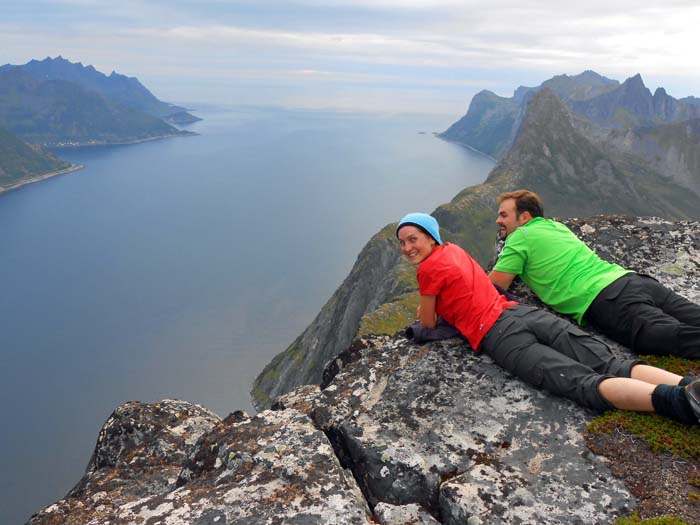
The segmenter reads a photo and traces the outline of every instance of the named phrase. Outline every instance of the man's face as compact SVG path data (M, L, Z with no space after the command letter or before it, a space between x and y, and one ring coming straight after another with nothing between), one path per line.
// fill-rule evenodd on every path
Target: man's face
M496 222L500 229L499 232L501 239L504 239L524 223L521 220L521 215L516 215L516 208L515 199L505 199L500 204L498 211L498 216Z

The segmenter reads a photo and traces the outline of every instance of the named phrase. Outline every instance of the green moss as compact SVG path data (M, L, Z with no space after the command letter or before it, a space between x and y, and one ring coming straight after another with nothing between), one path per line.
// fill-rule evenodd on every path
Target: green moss
M398 287L401 291L402 294L408 292L417 290L416 267L404 260L399 263L398 271L396 277L399 284Z
M673 263L669 263L660 267L660 271L673 275L680 276L685 275L686 271L685 269Z
M679 518L671 516L666 516L644 519L640 518L638 514L636 513L631 516L623 518L618 518L613 525L690 525L689 523Z
M251 393L254 403L256 407L268 407L271 402L268 392L278 383L281 375L281 369L285 364L288 356L292 356L293 360L298 364L303 358L303 348L301 344L302 336L299 336L286 350L275 356L271 362L267 365L254 381Z
M680 456L700 459L700 427L690 427L655 414L644 413L616 410L607 412L602 416L596 418L588 425L586 430L592 433L610 433L614 430L621 430L632 434L644 440L654 452L668 452Z
M402 296L394 302L383 304L378 308L362 317L358 334L358 336L363 336L369 334L385 334L392 335L410 324L415 319L417 306L419 305L420 297L417 292L411 292Z
M253 400L253 404L257 407L266 407L270 406L271 402L270 398L264 390L258 385L255 383L251 391L251 396Z
M639 357L651 365L671 372L682 376L691 375L696 376L700 375L700 361L696 360L692 360L669 356L644 355Z

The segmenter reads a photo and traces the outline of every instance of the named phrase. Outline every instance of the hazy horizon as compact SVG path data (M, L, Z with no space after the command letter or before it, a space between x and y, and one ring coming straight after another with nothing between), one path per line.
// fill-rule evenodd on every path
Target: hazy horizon
M661 9L650 2L592 2L577 6L548 2L524 3L508 0L489 3L487 8L476 3L451 0L324 0L258 0L233 3L211 0L195 3L127 0L116 5L90 0L34 0L11 3L0 26L0 63L22 64L32 59L59 56L94 67L107 75L112 71L136 77L160 99L173 102L194 101L232 105L254 105L380 112L415 112L462 116L474 94L485 88L507 97L520 85L534 86L557 74L577 74L589 69L620 82L640 72L648 88L664 87L675 98L700 94L700 78L694 30L700 22L700 6L684 1L667 2Z

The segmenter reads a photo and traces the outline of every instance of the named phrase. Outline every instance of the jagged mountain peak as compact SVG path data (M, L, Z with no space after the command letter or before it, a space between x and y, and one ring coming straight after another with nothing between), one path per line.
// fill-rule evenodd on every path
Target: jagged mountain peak
M544 88L532 96L527 104L525 114L520 128L516 136L513 149L521 149L535 143L541 143L543 138L547 137L558 142L570 136L574 131L566 106L556 93L549 89Z
M628 90L633 89L641 89L645 90L651 94L651 93L645 85L643 80L641 74L637 73L637 74L627 79L622 83L622 87Z
M528 103L526 115L526 121L534 115L543 112L551 117L556 118L566 114L566 109L564 104L558 95L552 90L548 88L543 88L534 95Z

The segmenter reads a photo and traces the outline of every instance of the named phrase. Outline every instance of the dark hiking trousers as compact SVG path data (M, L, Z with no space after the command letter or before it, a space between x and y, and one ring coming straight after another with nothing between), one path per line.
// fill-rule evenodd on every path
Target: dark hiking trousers
M638 360L620 360L614 357L605 343L582 330L570 322L543 310L523 305L516 305L505 310L481 342L481 349L503 368L534 386L539 387L593 409L604 410L615 408L599 394L598 386L604 379L612 377L630 377L632 367L643 362Z
M668 289L652 278L634 273L629 273L618 279L602 290L587 310L584 318L606 335L640 354L671 355L685 358L700 359L700 307Z

